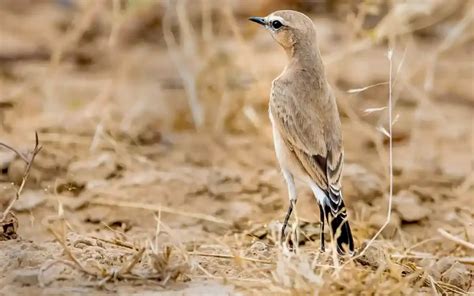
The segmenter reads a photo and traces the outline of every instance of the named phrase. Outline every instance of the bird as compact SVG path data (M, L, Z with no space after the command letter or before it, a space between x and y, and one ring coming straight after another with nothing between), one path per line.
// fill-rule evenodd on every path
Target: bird
M296 205L297 195L295 180L309 186L319 206L320 214L320 251L325 252L324 228L327 222L336 245L337 252L341 255L354 254L354 242L342 193L342 177L344 154L341 124L335 96L326 78L325 69L317 42L315 25L309 17L300 12L289 10L278 10L265 17L250 17L249 20L259 24L269 31L274 40L283 48L289 60L283 71L272 83L269 104L269 115L271 123L276 156L288 188L289 206L281 230L281 242L283 242L288 221Z

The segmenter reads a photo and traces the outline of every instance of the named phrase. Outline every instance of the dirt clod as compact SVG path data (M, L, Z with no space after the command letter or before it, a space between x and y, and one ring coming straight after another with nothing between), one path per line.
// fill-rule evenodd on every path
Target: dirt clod
M459 288L467 291L471 285L472 275L470 270L463 264L459 262L455 259L450 257L444 257L431 264L428 268L428 272L432 275L434 279L442 281L446 283L451 284Z
M362 166L358 164L346 164L344 167L344 186L347 197L354 201L358 200L362 200L367 202L371 201L382 194L383 184L379 177Z

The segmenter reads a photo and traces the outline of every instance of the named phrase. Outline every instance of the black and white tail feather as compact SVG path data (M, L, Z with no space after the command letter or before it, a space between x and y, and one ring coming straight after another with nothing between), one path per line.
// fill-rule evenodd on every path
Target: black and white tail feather
M328 158L324 164L321 160L319 162L326 174L328 185L327 190L325 190L326 197L324 200L324 204L320 208L323 212L324 217L330 228L332 237L335 239L338 253L342 255L349 253L350 254L354 254L354 243L350 226L348 221L346 208L343 199L341 188L341 179L343 163L343 153L340 154L339 158L334 167L331 167L332 154L330 153ZM321 241L322 245L325 242Z
M354 243L351 230L349 223L347 219L347 212L340 191L338 196L331 189L326 192L328 197L325 204L319 209L323 211L325 220L329 224L332 237L335 239L338 253L342 255L349 253L350 254L354 254Z

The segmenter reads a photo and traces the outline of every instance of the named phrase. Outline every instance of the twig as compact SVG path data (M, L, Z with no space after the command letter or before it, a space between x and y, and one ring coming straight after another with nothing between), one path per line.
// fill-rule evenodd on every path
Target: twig
M112 200L101 198L97 198L90 201L90 204L106 206L112 206L119 207L140 209L152 211L157 212L161 211L166 213L179 215L220 224L230 226L233 224L226 220L220 219L213 216L199 213L195 213L183 211L164 206L158 205L154 205L142 203L134 202L129 202Z
M42 148L43 147L39 145L39 139L38 134L39 133L35 132L35 146L33 152L32 150L31 158L26 160L22 157L25 161L26 161L27 165L24 172L21 183L17 191L16 192L15 197L11 200L9 204L4 211L1 217L0 222L3 222L6 217L11 210L14 204L20 197L20 196L29 177L31 168L34 162L36 155L40 152ZM22 156L21 154L11 147L5 144L2 144L2 146L7 148L13 151L19 155Z
M449 233L443 229L442 228L438 228L437 231L445 238L457 243L458 244L463 246L472 250L474 250L474 244L461 239Z
M374 236L370 240L366 245L364 249L357 255L351 258L351 260L347 261L344 265L348 263L361 257L375 240L382 232L390 222L391 218L392 209L393 189L393 140L392 125L393 127L392 118L392 108L393 110L392 101L392 71L393 65L392 60L393 54L393 50L389 49L387 56L389 63L389 79L388 83L389 89L388 107L389 139L389 199L387 213L386 221L384 223Z

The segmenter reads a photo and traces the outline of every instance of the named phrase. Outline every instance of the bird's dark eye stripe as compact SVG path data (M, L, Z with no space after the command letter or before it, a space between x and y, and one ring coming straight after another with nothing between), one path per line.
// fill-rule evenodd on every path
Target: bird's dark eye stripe
M276 29L278 29L283 26L281 22L277 20L274 20L272 23L272 27Z

